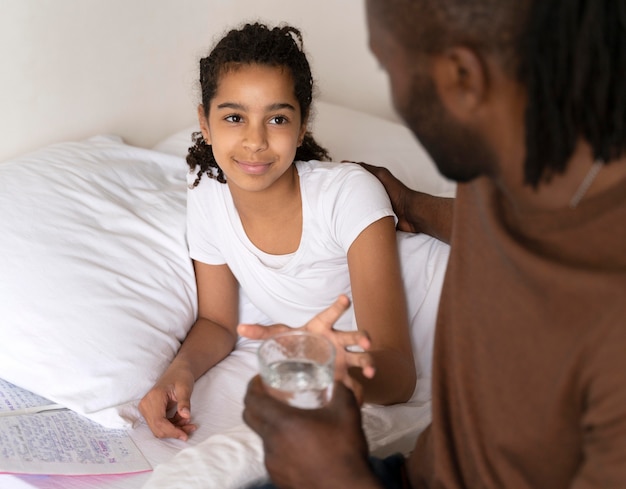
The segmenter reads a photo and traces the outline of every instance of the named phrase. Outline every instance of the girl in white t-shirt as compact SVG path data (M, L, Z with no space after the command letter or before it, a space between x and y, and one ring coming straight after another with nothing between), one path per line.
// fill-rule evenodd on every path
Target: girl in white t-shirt
M185 439L196 428L190 421L189 401L195 380L233 351L238 339L240 289L253 305L267 317L266 323L325 330L340 347L341 361L352 366L348 382L359 382L364 401L388 405L409 400L415 389L416 375L408 324L407 311L396 243L395 218L386 192L377 179L358 165L321 162L329 157L307 130L313 91L313 81L299 30L289 26L270 28L261 24L249 24L228 33L200 63L201 104L197 111L201 130L187 158L191 169L188 196L188 235L190 254L194 262L198 294L198 317L170 366L140 403L140 409L155 436ZM350 343L369 347L367 356L346 354L340 346ZM261 338L258 326L239 326L240 335ZM165 414L175 404L178 412L169 420ZM367 334L340 334L335 330L356 331Z

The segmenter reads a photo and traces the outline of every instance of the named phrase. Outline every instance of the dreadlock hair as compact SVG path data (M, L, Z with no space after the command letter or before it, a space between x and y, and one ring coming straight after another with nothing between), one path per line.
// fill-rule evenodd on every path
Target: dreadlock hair
M499 59L505 72L526 87L528 98L525 120L526 155L524 165L524 182L535 187L555 174L564 172L578 139L582 137L590 144L595 159L607 162L626 153L626 0L368 0L368 5L404 46L417 52L437 53L450 46L460 44Z
M294 82L294 94L299 103L302 119L305 120L310 114L314 85L309 63L303 50L303 42L301 33L297 28L286 25L272 28L260 23L248 23L239 29L230 30L214 47L208 56L200 60L200 86L202 103L207 117L211 101L216 93L221 75L238 66L256 64L286 68L292 75ZM222 183L226 182L225 176L215 159L210 145L206 143L200 131L192 134L193 146L189 148L186 160L191 170L199 166L197 177L191 188L197 186L202 175L206 174ZM302 144L296 150L295 160L330 160L328 152L315 141L311 133L306 131Z
M573 151L578 138L582 136L590 145L595 159L608 162L622 155L626 149L626 0L536 0L532 6L525 35L521 40L522 62L520 66L520 74L528 89L529 102L526 117L526 144L525 181L535 185L544 177L549 178L551 174L565 171L567 162Z

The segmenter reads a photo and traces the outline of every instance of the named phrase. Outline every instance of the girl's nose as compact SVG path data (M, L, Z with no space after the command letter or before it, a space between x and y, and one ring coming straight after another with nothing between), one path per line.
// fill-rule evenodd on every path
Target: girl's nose
M267 148L267 137L266 130L263 124L249 124L244 139L244 147L254 152L262 150Z

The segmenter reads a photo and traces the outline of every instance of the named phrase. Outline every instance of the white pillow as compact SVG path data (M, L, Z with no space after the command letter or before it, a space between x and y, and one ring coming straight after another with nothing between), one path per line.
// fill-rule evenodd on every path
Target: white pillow
M56 144L0 165L0 348L0 377L83 414L107 426L118 427L131 423L137 419L136 403L149 389L170 362L196 316L195 280L185 241L186 165L180 158L126 145L116 137L97 137L81 142Z
M393 174L411 188L438 196L453 197L455 193L455 184L441 176L431 159L409 129L402 125L362 112L319 100L313 107L314 112L311 125L312 132L316 140L330 152L333 161L349 160L387 167ZM185 156L191 143L191 133L199 130L197 126L192 126L184 130L180 131L158 143L153 149L174 155Z

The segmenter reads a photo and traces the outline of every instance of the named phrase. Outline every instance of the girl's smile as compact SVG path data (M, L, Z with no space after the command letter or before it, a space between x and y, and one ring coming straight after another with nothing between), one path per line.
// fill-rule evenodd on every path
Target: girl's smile
M241 170L246 173L253 175L259 175L264 173L269 170L271 163L258 163L242 161L236 161Z

